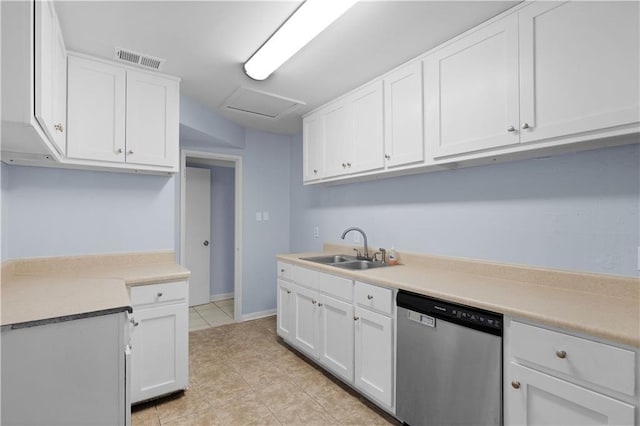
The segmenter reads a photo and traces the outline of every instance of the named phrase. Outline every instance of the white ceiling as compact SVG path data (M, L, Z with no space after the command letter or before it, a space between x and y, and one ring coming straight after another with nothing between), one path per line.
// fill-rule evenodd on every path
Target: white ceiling
M291 134L301 130L301 115L513 6L519 1L361 1L263 82L255 81L244 75L242 65L299 5L300 1L79 1L55 1L67 49L113 59L115 46L167 59L161 72L182 77L181 92L238 124L269 132ZM307 104L277 120L222 108L225 100L237 90L240 85L300 101Z

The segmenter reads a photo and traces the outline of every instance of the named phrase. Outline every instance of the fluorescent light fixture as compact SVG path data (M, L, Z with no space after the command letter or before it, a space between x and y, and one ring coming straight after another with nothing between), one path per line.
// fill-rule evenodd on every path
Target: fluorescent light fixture
M306 0L251 58L243 65L247 75L256 80L264 80L273 72L351 7L358 0Z

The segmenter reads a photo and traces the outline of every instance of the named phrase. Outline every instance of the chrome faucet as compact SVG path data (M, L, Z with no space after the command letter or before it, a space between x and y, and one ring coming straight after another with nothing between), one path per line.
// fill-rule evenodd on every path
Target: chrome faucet
M343 232L341 238L342 239L344 240L347 233L351 231L355 231L359 232L363 236L364 244L364 259L368 260L372 260L369 258L367 237L365 233L362 229L355 227L350 227Z

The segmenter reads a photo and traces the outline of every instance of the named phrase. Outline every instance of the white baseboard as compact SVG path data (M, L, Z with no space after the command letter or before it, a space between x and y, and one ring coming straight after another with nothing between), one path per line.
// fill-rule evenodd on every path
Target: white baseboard
M210 302L220 301L221 300L230 299L234 297L234 293L232 292L230 293L225 293L221 294L213 295L210 296Z
M242 315L241 320L242 321L254 320L257 319L266 317L271 316L276 314L276 309L271 309L269 310L261 311L248 314L244 315Z

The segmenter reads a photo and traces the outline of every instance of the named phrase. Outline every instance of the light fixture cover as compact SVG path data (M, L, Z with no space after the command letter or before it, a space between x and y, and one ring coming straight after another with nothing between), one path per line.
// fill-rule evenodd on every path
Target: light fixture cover
M351 7L358 0L306 0L270 38L243 66L247 75L256 80L264 80L275 70L279 67Z

